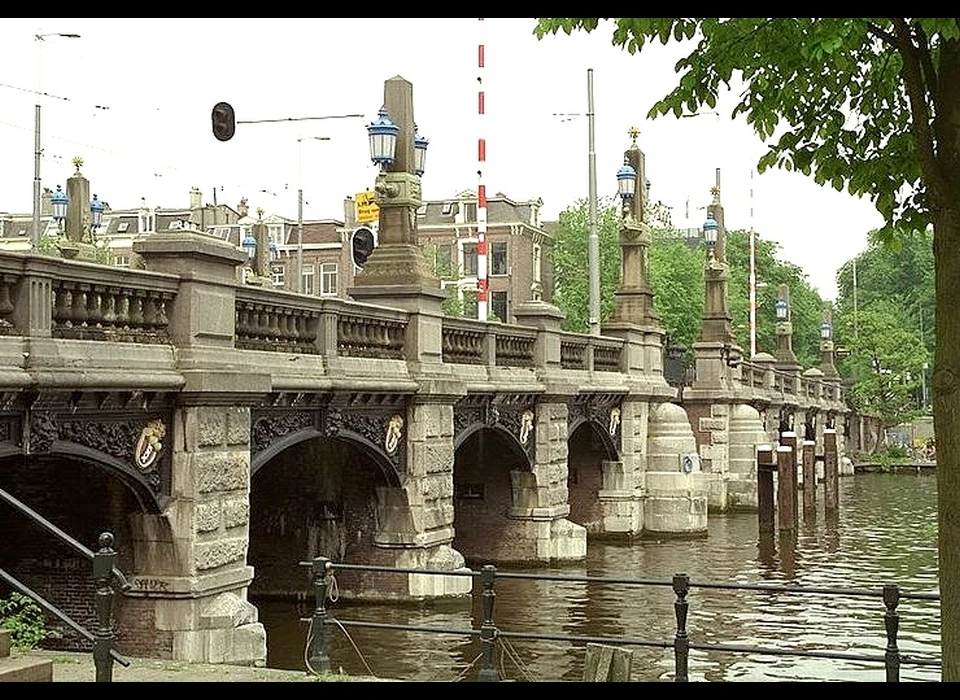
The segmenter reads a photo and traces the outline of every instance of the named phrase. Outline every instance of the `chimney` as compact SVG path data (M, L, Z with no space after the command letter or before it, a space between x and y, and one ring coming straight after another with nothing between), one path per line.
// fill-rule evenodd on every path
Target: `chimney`
M198 209L202 207L202 199L201 192L197 187L192 187L190 191L190 209L194 210Z
M239 218L247 217L249 213L248 203L246 198L242 198L239 203L237 209Z
M344 221L345 227L350 228L354 227L356 223L356 203L353 198L348 196L344 201Z

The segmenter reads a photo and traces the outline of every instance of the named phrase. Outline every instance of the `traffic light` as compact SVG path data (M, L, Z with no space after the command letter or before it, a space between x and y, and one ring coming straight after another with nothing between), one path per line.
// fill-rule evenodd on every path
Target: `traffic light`
M212 127L214 136L220 141L228 141L234 136L236 124L234 109L229 103L223 102L219 102L214 107L212 111Z
M354 231L351 239L352 257L354 264L357 268L363 268L369 256L373 251L376 246L376 244L373 232L369 227L361 226Z

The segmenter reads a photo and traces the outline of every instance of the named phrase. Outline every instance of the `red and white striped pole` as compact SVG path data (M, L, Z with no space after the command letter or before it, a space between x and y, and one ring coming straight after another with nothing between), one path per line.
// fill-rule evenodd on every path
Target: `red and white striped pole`
M484 95L482 76L484 65L484 45L482 41L483 18L479 18L480 40L478 47L478 130L479 134L478 143L478 193L477 216L477 285L478 319L485 322L488 317L487 260L486 238L487 224L487 206L485 188L483 181L483 169L485 162L485 151L486 143L481 126L485 112Z

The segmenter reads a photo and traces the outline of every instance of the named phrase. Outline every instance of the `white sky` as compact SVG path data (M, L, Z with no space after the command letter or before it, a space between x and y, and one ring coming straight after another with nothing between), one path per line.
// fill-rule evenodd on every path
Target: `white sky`
M93 192L116 209L148 206L188 206L190 187L200 187L206 201L233 205L246 196L252 208L296 218L298 186L304 188L304 218L343 218L343 198L372 186L376 171L370 162L365 128L382 104L384 80L400 75L413 83L415 113L420 133L430 140L422 194L435 201L477 186L477 136L488 139L484 180L489 193L502 192L516 201L541 197L547 220L589 193L588 120L584 115L564 121L554 113L587 113L587 69L593 69L597 195L613 196L630 126L638 126L653 198L673 207L675 226L701 226L718 166L728 229L750 228L781 245L781 258L801 266L824 297L835 298L835 270L865 247L867 232L883 223L872 204L815 184L810 177L779 171L751 175L764 147L743 120L730 121L731 98L719 105L721 115L646 120L647 110L676 83L673 68L681 47L655 45L634 57L610 44L612 25L603 25L593 33L534 38L534 19L281 19L98 19L7 19L0 26L0 212L31 212L34 170L34 103L42 90L42 185L54 189L72 174L71 158L81 155ZM211 133L210 111L218 100L233 104L238 120L280 119L361 113L365 118L239 125L234 139L221 144ZM487 115L477 123L477 76L482 73ZM77 33L82 38L34 40L38 32ZM477 70L477 44L485 44L485 68ZM329 142L297 141L300 136L328 136Z

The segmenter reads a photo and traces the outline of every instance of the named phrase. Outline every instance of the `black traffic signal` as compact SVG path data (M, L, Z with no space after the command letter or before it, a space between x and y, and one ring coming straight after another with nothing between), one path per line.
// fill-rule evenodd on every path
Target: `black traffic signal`
M369 256L373 251L376 246L374 235L372 230L367 227L363 226L358 228L353 232L351 242L353 263L358 268L363 268Z
M214 107L212 111L212 127L214 136L220 141L228 141L234 136L236 124L234 109L229 103L223 102L219 102Z

